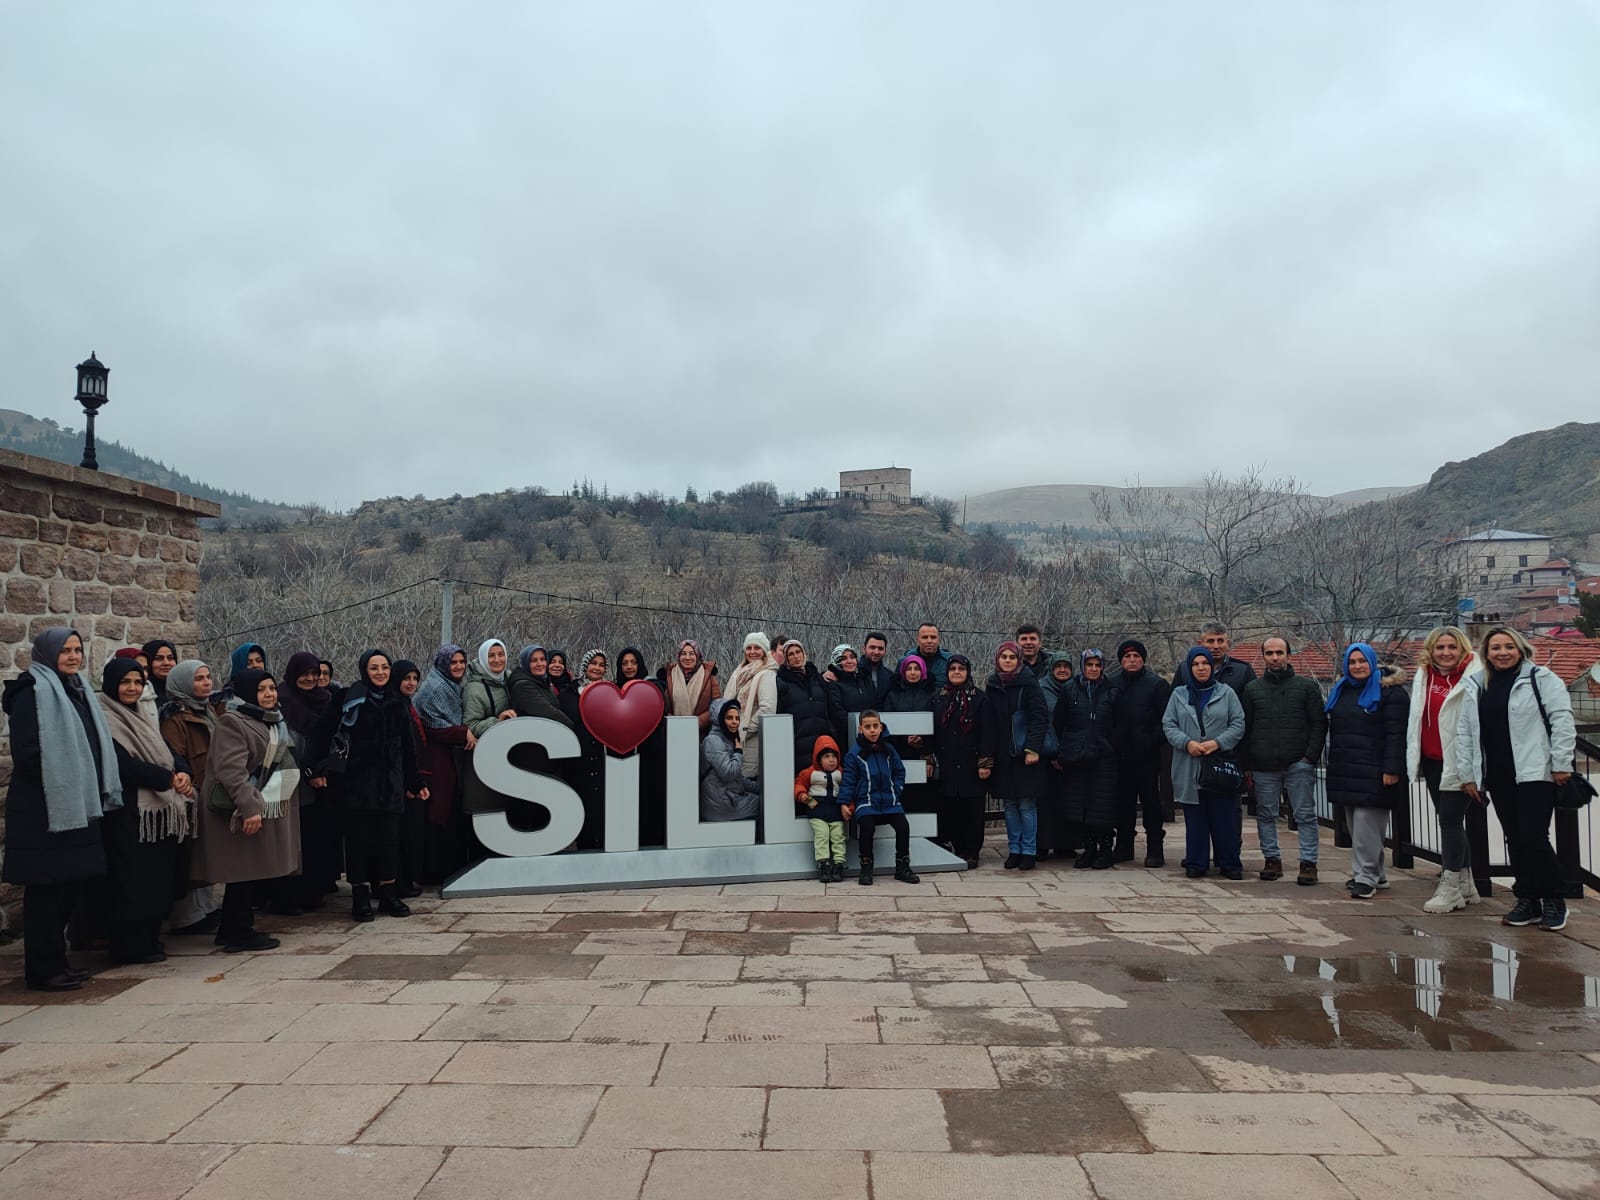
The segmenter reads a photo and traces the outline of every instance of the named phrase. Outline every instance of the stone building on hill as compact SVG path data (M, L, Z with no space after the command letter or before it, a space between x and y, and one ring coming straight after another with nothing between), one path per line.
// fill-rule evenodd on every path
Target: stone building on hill
M841 497L849 496L868 501L885 501L893 503L908 504L912 500L910 468L884 468L840 472L839 493Z

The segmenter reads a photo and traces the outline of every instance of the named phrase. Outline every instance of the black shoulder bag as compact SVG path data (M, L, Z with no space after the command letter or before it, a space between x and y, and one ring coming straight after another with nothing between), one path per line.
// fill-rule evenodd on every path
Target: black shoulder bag
M1238 763L1228 756L1219 748L1218 752L1201 758L1197 782L1200 789L1228 795L1237 795L1245 790L1246 783L1243 770ZM1206 739L1203 707L1197 711L1202 741Z
M1596 794L1596 790L1586 777L1577 771L1574 758L1568 780L1556 788L1555 809L1579 810L1589 804ZM1547 735L1547 739L1553 744L1553 734L1550 718L1543 702L1538 683L1539 667L1535 666L1529 678Z

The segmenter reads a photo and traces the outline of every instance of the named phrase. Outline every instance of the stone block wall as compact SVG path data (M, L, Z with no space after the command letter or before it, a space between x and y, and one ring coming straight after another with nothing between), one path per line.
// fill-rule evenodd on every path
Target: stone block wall
M163 637L176 643L180 658L192 655L198 643L197 602L200 583L201 539L198 518L219 516L217 504L156 486L0 449L0 679L8 679L28 668L30 642L46 627L68 625L80 630L87 647L86 679L95 687L104 664L119 648ZM11 772L8 738L0 737L0 794L8 786ZM0 885L0 929L4 929L17 895ZM5 834L0 813L0 843Z

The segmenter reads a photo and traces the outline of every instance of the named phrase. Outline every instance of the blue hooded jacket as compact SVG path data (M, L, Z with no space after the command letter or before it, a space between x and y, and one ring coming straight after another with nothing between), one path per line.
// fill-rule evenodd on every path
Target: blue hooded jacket
M903 761L884 733L875 744L858 735L856 743L843 760L843 779L838 796L840 803L854 806L854 818L871 818L905 812L901 802L905 786L905 773Z

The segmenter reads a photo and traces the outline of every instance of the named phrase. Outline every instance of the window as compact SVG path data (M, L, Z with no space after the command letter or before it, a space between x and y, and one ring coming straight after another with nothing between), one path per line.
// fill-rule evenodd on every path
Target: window
M1520 555L1519 558L1518 565L1522 567L1527 567L1529 564L1529 555Z
M1523 573L1520 571L1513 573L1511 582L1515 583L1521 583L1523 579Z
M1491 555L1486 557L1486 567L1490 569L1494 569L1496 565L1496 556Z
M1480 585L1486 584L1489 582L1489 578L1486 574L1484 575L1480 575L1478 581Z

